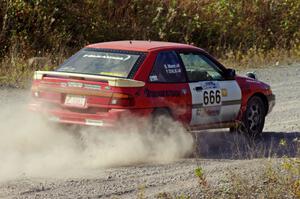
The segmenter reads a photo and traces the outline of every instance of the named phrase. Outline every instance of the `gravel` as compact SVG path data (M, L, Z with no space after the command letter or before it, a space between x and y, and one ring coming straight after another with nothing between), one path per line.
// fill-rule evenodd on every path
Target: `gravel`
M185 195L194 198L201 198L201 191L194 173L195 168L202 167L208 182L211 186L221 187L226 186L227 175L229 171L235 171L241 176L252 178L259 177L271 158L274 162L281 160L279 158L283 156L293 157L296 155L297 141L300 136L300 63L287 66L280 66L261 69L253 69L257 74L259 79L271 84L272 89L276 96L276 105L272 112L267 117L264 132L262 138L251 143L242 136L228 133L227 130L209 131L201 131L197 133L197 153L194 158L181 159L167 163L148 163L108 168L90 168L83 171L84 175L63 177L52 176L44 177L23 175L18 177L0 182L0 198L135 198L145 196L148 198L154 198L160 193L169 193L175 196ZM26 91L18 90L0 90L0 104L11 103L11 99L17 100L24 99L24 95L28 96ZM282 147L280 143L284 139L287 143Z

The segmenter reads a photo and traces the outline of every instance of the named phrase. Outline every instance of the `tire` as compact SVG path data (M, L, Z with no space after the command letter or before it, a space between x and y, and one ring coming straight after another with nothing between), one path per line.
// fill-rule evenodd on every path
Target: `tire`
M177 131L178 124L176 120L173 116L168 109L156 109L152 114L152 122L151 126L153 134L160 135L156 138L164 138L170 139L168 138L174 139L174 133L177 138L179 138L175 131ZM192 138L193 142L191 151L186 152L183 157L186 158L197 157L197 152L196 137L193 133L188 131L183 125L182 127L184 131L183 133L189 134ZM181 140L178 140L177 143L178 147L182 148L181 145ZM176 126L173 129L172 127ZM170 127L171 124L171 128Z
M262 99L258 96L252 96L248 101L246 110L242 118L241 124L237 127L237 131L241 133L243 133L247 135L251 138L255 138L259 136L261 136L264 126L266 113L266 108L264 103Z

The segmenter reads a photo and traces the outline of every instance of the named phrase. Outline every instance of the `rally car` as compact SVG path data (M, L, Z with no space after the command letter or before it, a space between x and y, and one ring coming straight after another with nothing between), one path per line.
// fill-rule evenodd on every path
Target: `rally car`
M255 75L251 73L246 76L239 76L235 74L235 70L226 68L203 49L190 45L166 42L142 41L116 41L92 44L85 47L68 59L54 71L36 71L32 85L32 92L33 100L30 106L31 110L47 114L50 119L60 123L108 127L113 126L124 117L128 117L129 114L146 117L157 117L163 115L180 122L189 130L220 128L242 129L250 135L256 135L262 132L266 116L272 109L275 103L275 97L269 85L256 79Z

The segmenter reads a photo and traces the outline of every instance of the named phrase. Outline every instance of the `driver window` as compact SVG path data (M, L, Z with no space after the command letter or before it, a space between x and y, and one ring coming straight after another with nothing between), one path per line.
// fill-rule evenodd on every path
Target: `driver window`
M166 51L164 52L160 52L157 56L153 69L149 77L149 81L151 82L178 83L186 82L185 73L184 75L184 70L182 70L182 64L181 64L176 52L174 51Z
M185 66L186 70L187 76L190 82L205 81L223 80L222 73L222 71L211 61L206 56L199 54L192 53L188 52L189 53L179 53L180 56Z

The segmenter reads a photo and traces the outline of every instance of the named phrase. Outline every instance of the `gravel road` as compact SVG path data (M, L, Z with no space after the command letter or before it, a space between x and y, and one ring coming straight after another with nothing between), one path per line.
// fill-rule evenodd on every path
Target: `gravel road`
M257 177L266 165L267 159L271 157L276 162L282 156L292 157L296 155L296 141L300 136L300 64L295 64L288 66L279 66L262 69L254 69L260 79L271 84L272 89L276 96L276 105L271 114L267 117L263 136L260 140L250 143L241 135L231 134L225 130L211 131L202 131L197 133L197 158L181 159L166 163L146 163L106 168L100 168L96 166L71 172L71 175L38 175L31 176L24 172L10 179L0 179L0 198L136 198L143 195L149 198L155 198L159 193L166 192L170 193L174 196L187 195L193 198L201 198L201 191L194 173L195 168L201 166L204 170L209 184L213 186L224 186L228 172L232 170L237 171L239 175L253 178ZM26 98L27 91L2 90L0 91L2 108L6 104ZM17 166L12 164L5 167L0 167L0 172L11 172L6 168ZM67 173L67 169L62 168L60 174ZM24 162L11 161L22 166ZM45 162L37 160L33 163L40 164ZM283 145L278 144L283 140L287 143ZM4 160L0 158L0 164L5 164ZM4 129L0 129L1 135ZM47 168L47 164L42 167Z

